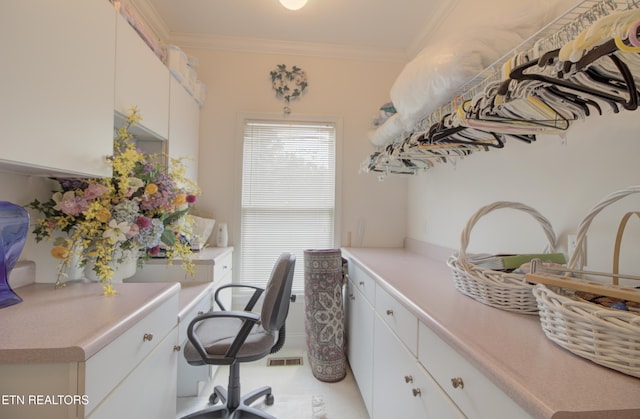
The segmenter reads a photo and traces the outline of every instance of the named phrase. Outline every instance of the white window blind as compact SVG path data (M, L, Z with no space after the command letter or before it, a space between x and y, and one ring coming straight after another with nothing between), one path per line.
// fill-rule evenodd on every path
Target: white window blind
M296 293L304 289L304 250L334 247L336 131L335 124L254 121L248 120L244 125L241 221L240 282L265 286L274 264L281 252L286 251L294 253L297 257L293 289Z

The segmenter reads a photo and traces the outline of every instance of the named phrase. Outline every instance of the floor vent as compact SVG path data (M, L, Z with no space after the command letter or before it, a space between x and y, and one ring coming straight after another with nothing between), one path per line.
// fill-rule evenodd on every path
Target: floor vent
M267 358L267 366L298 366L303 364L303 360L302 357L276 357L272 358Z

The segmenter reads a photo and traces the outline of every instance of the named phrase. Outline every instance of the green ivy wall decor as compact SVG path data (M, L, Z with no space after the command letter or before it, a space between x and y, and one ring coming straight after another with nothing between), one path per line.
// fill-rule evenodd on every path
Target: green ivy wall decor
M290 101L299 98L308 86L306 74L302 69L294 65L290 71L285 64L279 64L274 71L273 69L270 73L272 83L272 87L275 91L277 96L285 101L284 112L287 114L291 112L289 106Z

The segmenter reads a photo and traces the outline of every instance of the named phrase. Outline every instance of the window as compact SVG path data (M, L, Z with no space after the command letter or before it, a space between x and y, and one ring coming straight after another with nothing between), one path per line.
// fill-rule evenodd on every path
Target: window
M336 207L336 123L330 123L251 120L244 120L240 241L240 281L265 286L274 263L281 252L290 251L297 256L293 290L299 293L304 289L304 249L334 248L335 244L334 238Z

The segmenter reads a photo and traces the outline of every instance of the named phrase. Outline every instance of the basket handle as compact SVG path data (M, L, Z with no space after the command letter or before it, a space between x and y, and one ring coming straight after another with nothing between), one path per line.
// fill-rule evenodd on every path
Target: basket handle
M595 216L601 212L605 208L611 204L629 195L640 192L640 185L634 185L612 193L608 195L591 209L583 219L579 225L576 240L576 250L571 256L567 267L574 270L577 266L581 270L584 266L584 243L586 239L586 234Z
M458 259L463 265L467 265L466 256L466 252L469 242L471 230L481 217L497 209L509 208L522 211L530 215L539 222L548 240L548 245L546 249L550 252L555 252L556 237L549 220L536 210L529 206L518 202L504 201L498 201L481 208L469 219L466 226L461 233L461 246L458 255Z
M620 250L622 238L624 231L628 221L631 216L635 215L640 219L640 212L633 211L631 212L627 212L623 217L619 225L614 246L613 266L613 270L612 283L615 285L619 285L619 268Z

